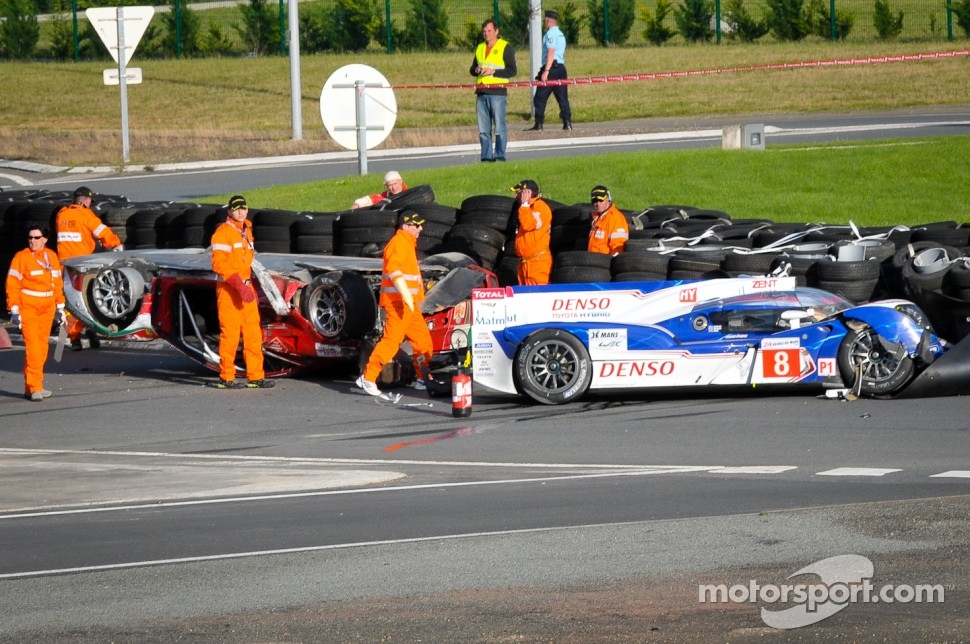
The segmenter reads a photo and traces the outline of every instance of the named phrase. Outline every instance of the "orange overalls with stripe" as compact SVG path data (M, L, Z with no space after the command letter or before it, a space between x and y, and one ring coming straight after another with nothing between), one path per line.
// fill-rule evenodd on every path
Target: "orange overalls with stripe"
M250 220L245 220L239 225L229 219L218 227L211 238L212 268L219 278L216 289L218 315L220 327L219 353L220 357L220 379L227 381L234 381L236 373L235 361L241 334L243 342L246 376L249 381L264 379L262 344L262 332L257 301L245 303L233 288L224 282L235 273L247 284L251 284L251 266L255 254Z
M544 200L536 196L527 204L521 205L518 210L518 227L515 239L515 251L520 260L517 273L519 285L543 285L549 283L552 264L552 256L550 250L550 234L552 222L551 210Z
M21 329L25 347L25 362L23 371L25 380L25 393L29 394L43 390L44 378L43 370L49 351L49 338L57 306L65 303L61 265L56 252L46 248L36 255L28 248L17 253L12 260L5 283L8 308L18 306L21 317Z
M593 218L588 244L588 251L611 255L615 255L623 251L629 236L628 223L624 215L612 204L603 214Z
M73 203L60 209L56 215L57 245L57 253L62 261L78 256L92 254L96 248L96 240L100 240L106 248L114 248L122 243L119 237L107 226L102 223L92 210L80 204ZM71 315L69 319L68 334L72 342L80 339L85 325Z
M429 330L420 309L420 304L424 299L425 293L416 255L417 238L399 228L385 248L383 272L379 304L386 312L386 321L383 336L374 349L363 372L364 379L370 382L376 382L384 365L393 359L405 338L411 343L416 376L420 379L427 377L433 346ZM409 310L402 297L394 285L394 280L403 275L413 298L414 310Z

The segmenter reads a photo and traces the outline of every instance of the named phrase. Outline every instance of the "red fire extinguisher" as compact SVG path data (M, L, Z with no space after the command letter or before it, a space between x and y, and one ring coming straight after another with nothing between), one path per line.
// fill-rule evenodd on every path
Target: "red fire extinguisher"
M472 411L472 384L473 384L470 365L471 361L471 355L469 350L466 354L464 362L458 368L452 379L452 415L455 417L467 417L471 415Z

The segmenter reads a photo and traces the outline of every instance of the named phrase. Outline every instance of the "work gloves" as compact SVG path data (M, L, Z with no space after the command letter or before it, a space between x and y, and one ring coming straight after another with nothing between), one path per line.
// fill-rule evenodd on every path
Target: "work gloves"
M58 324L66 326L67 324L67 317L65 309L63 304L59 304L61 305L57 305L57 310L55 318Z
M120 252L125 250L125 249L123 244L119 244L111 249L112 252Z
M250 303L256 301L257 297L255 292L252 287L244 282L238 274L233 274L225 280L225 283L235 290L244 303Z
M11 308L11 321L19 330L21 327L21 317L19 311L19 307L15 306Z

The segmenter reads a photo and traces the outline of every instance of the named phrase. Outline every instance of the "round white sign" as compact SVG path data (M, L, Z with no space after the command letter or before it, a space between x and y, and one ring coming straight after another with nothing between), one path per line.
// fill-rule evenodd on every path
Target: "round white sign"
M363 121L360 126L365 127L365 139L366 149L372 149L384 141L390 133L396 120L397 106L393 91L387 79L376 69L362 64L349 64L338 69L328 78L321 92L320 103L321 118L328 133L339 145L350 150L358 150L357 115L357 83L362 81Z

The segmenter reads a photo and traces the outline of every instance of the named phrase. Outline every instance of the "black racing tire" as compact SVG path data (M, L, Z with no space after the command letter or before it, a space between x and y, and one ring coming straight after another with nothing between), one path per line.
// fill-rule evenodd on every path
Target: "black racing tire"
M550 282L555 284L572 283L591 283L608 282L612 280L612 275L608 269L590 267L588 266L559 266L555 264L550 274Z
M363 338L374 328L378 312L377 301L365 278L360 273L335 271L318 276L303 290L300 300L300 312L321 336L334 340Z
M861 382L857 389L862 395L877 396L890 395L897 392L907 385L913 376L915 367L912 358L908 355L898 358L886 349L877 333L870 327L866 326L859 330L849 330L839 347L837 360L841 377L846 387L856 390L856 370L860 368Z
M576 268L588 268L609 271L612 263L613 257L607 254L583 250L561 251L555 258L555 266L563 268L575 267Z
M342 211L335 221L335 227L341 231L345 231L349 229L396 228L398 224L398 214L394 211L362 210Z
M615 273L612 278L612 282L633 282L646 281L650 282L655 281L666 281L667 277L666 273L656 273L645 271L630 271L632 272Z
M486 210L510 213L515 201L514 197L497 195L474 195L463 200L460 206L458 216L459 221L466 213L475 211Z
M293 253L306 254L329 255L334 253L334 241L332 235L317 235L303 234L295 238L293 242Z
M469 225L480 226L490 228L503 233L510 229L510 223L515 214L511 211L479 210L465 212L460 210L455 221L458 225Z
M878 279L874 279L853 281L830 281L819 279L816 283L817 288L839 295L848 300L856 304L870 301L878 283Z
M820 261L817 265L817 272L819 281L846 282L865 281L878 279L880 272L880 262L873 260L862 260L860 261Z
M302 212L303 218L295 222L292 230L295 237L306 235L323 235L332 236L334 233L334 223L338 215L337 213L325 212Z
M106 327L127 328L137 316L145 293L145 278L138 270L129 266L110 266L101 269L87 285L87 302L89 311L96 321Z
M592 377L592 363L587 350L579 339L563 330L555 329L544 329L531 334L520 346L515 358L515 375L517 384L526 395L540 403L552 405L569 403L582 397L589 388Z
M504 233L489 227L462 223L457 225L452 228L447 236L447 241L458 240L464 240L475 243L480 243L501 250L505 243L506 239Z
M727 253L721 263L721 267L726 271L730 271L753 275L766 275L770 272L772 263L779 253L775 252L745 253L732 252Z
M648 272L666 275L671 256L653 251L638 251L630 252L626 251L612 258L611 271L615 275L631 272Z
M393 237L396 229L389 227L384 228L347 228L341 231L340 238L341 242L350 244L359 243L363 244L370 243L377 243L383 246Z

